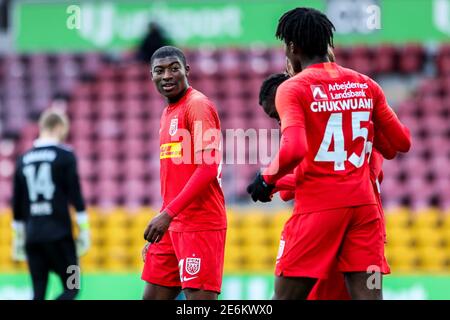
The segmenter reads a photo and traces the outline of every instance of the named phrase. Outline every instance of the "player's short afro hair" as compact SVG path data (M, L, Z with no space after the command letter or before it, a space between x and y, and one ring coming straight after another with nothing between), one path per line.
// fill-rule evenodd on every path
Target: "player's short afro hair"
M262 106L263 101L265 101L269 95L275 93L274 89L275 89L282 83L286 80L289 79L289 75L285 73L275 73L277 74L272 74L265 79L262 84L260 88L259 97L259 104Z
M163 58L175 56L179 58L185 68L186 66L186 58L184 54L180 49L173 46L163 46L155 51L152 56L150 61L150 65L153 65L153 60L159 58Z

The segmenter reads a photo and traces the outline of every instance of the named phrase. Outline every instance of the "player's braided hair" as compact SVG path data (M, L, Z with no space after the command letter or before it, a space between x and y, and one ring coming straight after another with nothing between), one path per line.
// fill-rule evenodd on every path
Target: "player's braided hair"
M163 58L175 56L179 58L185 68L186 64L186 58L183 52L179 49L173 46L163 46L155 51L152 56L150 61L150 65L152 65L154 60L155 59L159 58Z
M332 22L328 19L326 15L316 9L310 8L298 7L283 14L283 15L279 20L275 36L287 44L291 42L302 51L303 54L310 58L317 56L323 56L327 54L328 46L334 47L333 40L333 32L335 28Z
M263 101L265 101L269 95L273 93L274 88L276 88L282 83L286 80L289 79L289 75L285 73L277 73L269 76L264 80L260 88L259 97L259 104L262 106Z

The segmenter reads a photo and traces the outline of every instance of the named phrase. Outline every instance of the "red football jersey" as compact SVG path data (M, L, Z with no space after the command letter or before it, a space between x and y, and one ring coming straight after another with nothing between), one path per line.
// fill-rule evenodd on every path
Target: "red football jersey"
M295 168L295 173L289 174L278 180L274 192L281 192L285 191L294 192L297 183L302 181L304 177L304 166L305 162L302 162L299 167ZM370 177L372 185L377 185L376 189L379 194L380 192L379 184L382 182L383 176L382 166L384 159L380 152L373 148L369 163L370 173ZM292 199L288 199L287 201Z
M407 149L408 137L395 114L388 105L381 89L377 83L368 77L350 69L344 68L334 63L319 63L310 66L300 73L281 84L276 92L276 107L281 119L282 133L288 126L305 127L308 150L304 159L306 169L303 173L303 179L297 181L294 213L304 213L335 208L377 204L370 178L370 171L367 160L373 143L373 135L369 135L371 120L377 130L382 130L385 136L389 136L394 145Z
M160 170L161 192L163 200L162 210L180 193L194 172L199 162L194 155L202 151L206 154L210 151L220 152L221 145L220 138L220 121L216 110L212 102L204 95L190 86L185 95L176 103L168 105L163 111L160 128ZM170 225L169 230L178 232L191 231L220 230L226 228L226 216L223 192L220 185L221 171L221 165L219 165L219 171L217 179L185 209L174 218ZM205 159L206 163L211 160Z
M370 163L370 169L371 181L376 184L377 184L378 188L377 186L378 193L380 193L379 186L379 185L382 181L383 177L382 165L384 160L381 154L375 149L374 149L371 156Z

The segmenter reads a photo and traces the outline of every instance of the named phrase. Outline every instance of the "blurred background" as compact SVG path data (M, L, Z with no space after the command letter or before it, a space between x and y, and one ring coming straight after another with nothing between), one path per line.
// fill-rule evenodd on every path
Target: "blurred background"
M11 261L11 211L9 203L12 191L12 178L16 156L31 146L37 135L36 119L42 110L54 104L67 109L71 120L70 144L74 147L78 157L84 195L89 206L93 248L80 260L83 274L79 299L140 299L144 284L140 279L144 227L161 205L159 189L158 128L164 101L155 90L150 80L148 59L158 46L170 43L184 49L191 68L190 84L213 99L219 111L223 129L276 128L276 123L267 118L258 104L259 85L268 74L285 70L285 59L280 43L274 36L277 20L285 11L298 6L312 6L325 12L336 26L335 51L338 63L374 77L384 89L390 103L413 134L413 147L409 154L384 163L382 194L387 223L387 256L393 272L384 279L384 294L386 299L450 299L450 0L292 0L118 1L0 1L0 299L30 299L31 283L25 265ZM249 201L245 189L260 164L232 165L224 165L222 182L227 204L228 228L222 299L266 299L271 297L273 289L273 270L281 229L291 212L292 204L276 199L268 205L255 205ZM60 286L56 278L52 278L47 297L55 297ZM247 153L255 152L257 146L249 146Z

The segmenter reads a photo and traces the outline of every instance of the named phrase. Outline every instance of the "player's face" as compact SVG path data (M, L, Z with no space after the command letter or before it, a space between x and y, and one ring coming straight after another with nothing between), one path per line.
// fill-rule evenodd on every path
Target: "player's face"
M265 112L269 117L274 119L278 121L279 122L280 121L278 113L275 106L275 91L274 93L269 95L266 99L262 101L262 106Z
M161 95L165 96L169 101L173 101L180 97L188 87L187 77L189 72L189 66L184 66L178 57L174 56L170 56L172 57L158 58L153 61L152 68L152 79Z

